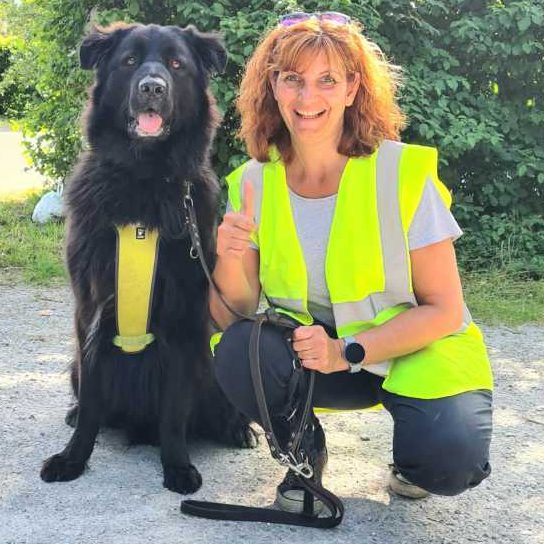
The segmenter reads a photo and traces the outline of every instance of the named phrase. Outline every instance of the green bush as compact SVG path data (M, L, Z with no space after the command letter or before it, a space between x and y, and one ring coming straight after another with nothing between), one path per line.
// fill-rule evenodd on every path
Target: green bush
M516 276L532 279L544 279L544 217L540 215L530 215L525 217L503 214L493 215L482 215L475 220L476 227L466 227L464 236L459 239L458 245L460 265L467 271L485 270L490 271L507 271Z
M244 148L235 136L239 123L233 106L243 66L264 30L275 23L279 14L294 10L338 10L349 14L364 22L366 34L380 45L388 57L405 68L405 84L399 99L410 120L403 141L437 146L440 151L440 176L454 192L454 212L467 234L460 244L462 264L469 267L503 264L537 272L542 258L540 218L544 188L544 113L542 100L544 40L544 0L372 0L364 3L357 0L304 1L286 0L165 0L159 3L142 0L23 0L8 13L9 31L23 39L26 46L17 53L9 70L34 83L38 94L26 109L23 129L34 138L29 145L32 158L42 172L56 179L65 178L81 145L78 119L92 75L77 68L78 46L92 12L95 20L102 24L118 20L184 25L193 24L204 31L221 30L230 55L226 74L213 80L212 87L225 118L216 140L214 165L221 178L245 159Z
M0 36L0 115L12 119L20 119L24 114L26 104L31 100L34 92L33 87L14 77L9 70L12 63L12 58L17 49L20 45L16 40Z

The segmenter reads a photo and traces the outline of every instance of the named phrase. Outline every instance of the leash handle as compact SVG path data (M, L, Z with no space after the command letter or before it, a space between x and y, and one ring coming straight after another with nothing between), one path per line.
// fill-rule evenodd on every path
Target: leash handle
M314 494L333 514L328 517L318 517L306 514L297 514L271 509L191 500L182 501L180 508L181 512L192 516L209 519L236 521L243 521L260 522L328 529L334 528L340 524L343 518L344 508L341 502L334 496L335 502L328 497L329 492L323 489L326 494L321 494L314 490Z

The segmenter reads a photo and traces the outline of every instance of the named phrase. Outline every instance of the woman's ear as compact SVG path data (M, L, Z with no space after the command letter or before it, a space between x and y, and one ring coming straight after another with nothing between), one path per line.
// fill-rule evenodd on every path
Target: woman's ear
M355 99L355 97L359 89L361 83L360 72L353 72L349 78L348 76L346 100L345 104L347 108L352 105Z

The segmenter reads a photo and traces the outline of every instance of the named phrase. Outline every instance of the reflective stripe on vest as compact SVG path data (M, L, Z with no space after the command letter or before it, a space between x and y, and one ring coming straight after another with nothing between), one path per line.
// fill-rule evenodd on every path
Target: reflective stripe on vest
M148 332L157 259L159 237L158 230L152 230L136 224L117 226L116 283L116 313L118 334L113 338L113 343L127 353L135 353L141 351L154 341L154 335Z
M347 163L340 182L326 255L325 274L333 309L338 336L343 337L374 327L417 304L413 291L408 243L408 231L428 180L434 184L448 207L452 201L449 192L439 180L437 174L437 151L431 148L385 141L374 154L363 158L351 158ZM243 181L247 179L254 185L256 217L259 226L257 236L260 253L260 282L269 301L280 311L293 317L303 324L311 324L313 320L307 310L307 273L302 251L297 237L283 163L277 159L264 164L250 161L228 177L230 202L235 210L240 208ZM384 385L391 392L421 398L437 398L479 388L489 389L492 385L488 359L480 332L465 308L465 322L459 331L415 353L395 359Z

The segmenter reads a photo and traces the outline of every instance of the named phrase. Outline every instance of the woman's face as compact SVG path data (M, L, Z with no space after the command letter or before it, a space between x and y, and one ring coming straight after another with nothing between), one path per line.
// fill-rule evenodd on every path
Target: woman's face
M299 67L293 71L280 71L271 81L275 97L282 117L290 133L293 143L313 143L330 141L335 148L342 134L345 108L352 105L359 86L359 73L348 79L346 72L341 64L330 61L324 51L317 54L308 52L302 56Z

